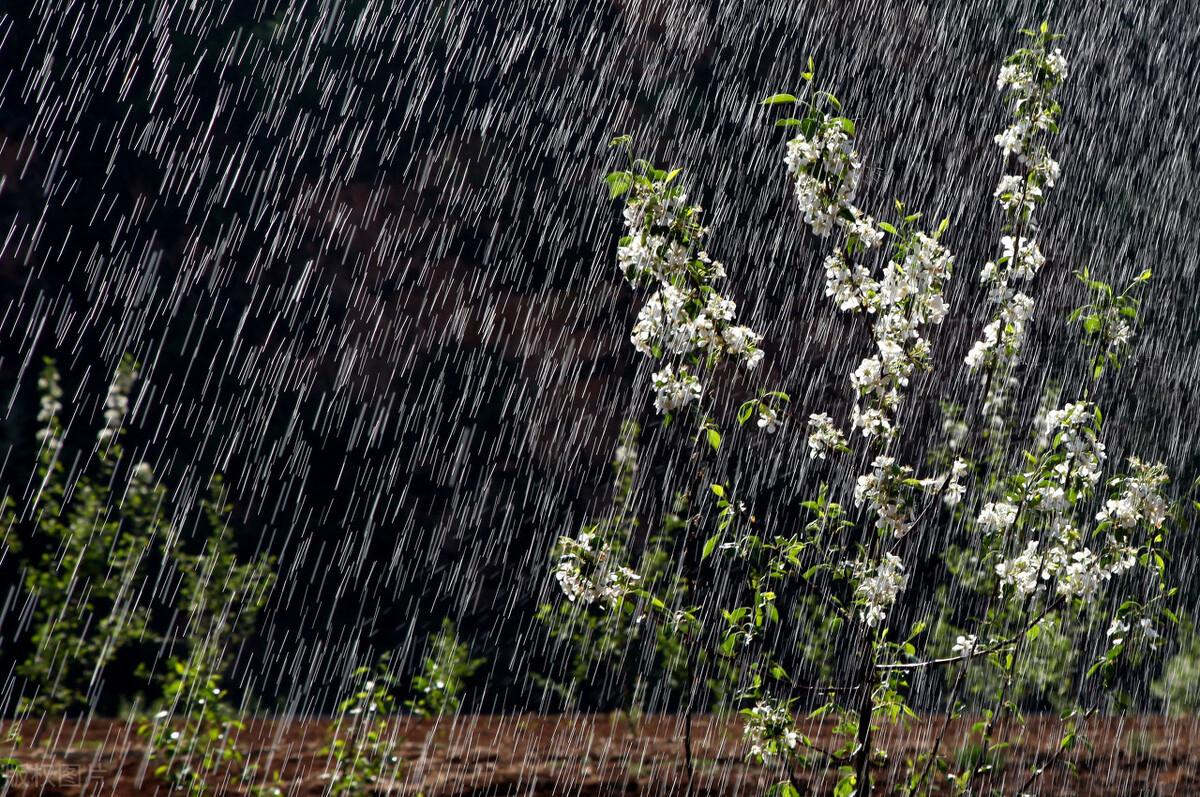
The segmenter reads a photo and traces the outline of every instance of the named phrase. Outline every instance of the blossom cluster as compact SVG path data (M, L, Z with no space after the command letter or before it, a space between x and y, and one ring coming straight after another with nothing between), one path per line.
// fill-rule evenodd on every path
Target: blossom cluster
M40 397L40 405L37 421L45 425L36 434L37 439L43 442L49 452L57 451L61 446L61 428L57 418L63 407L61 400L63 393L57 369L48 363L39 377L38 386Z
M630 568L619 563L611 547L601 542L592 532L582 531L577 538L563 537L559 539L559 559L554 571L555 577L567 598L572 602L578 601L585 604L600 603L613 604L635 589L640 576Z
M117 369L112 382L109 387L105 402L104 419L104 425L97 435L101 443L107 442L117 435L128 411L129 401L129 396L137 377L137 369L130 360L123 360Z
M1026 500L1032 509L1048 516L1048 540L1029 540L1020 553L997 564L994 568L1002 584L1021 597L1032 595L1053 582L1055 593L1063 598L1089 600L1095 598L1110 580L1139 564L1138 549L1127 541L1127 531L1143 523L1158 529L1166 519L1168 505L1160 490L1167 480L1164 466L1130 458L1131 473L1109 480L1114 491L1095 518L1099 523L1090 546L1082 544L1083 534L1064 516L1067 509L1100 481L1101 468L1106 458L1104 445L1097 437L1099 422L1095 408L1089 402L1074 402L1045 415L1052 450L1046 475L1026 474L1025 481L1031 485ZM979 526L1003 532L1016 524L1019 508L1008 502L987 503L978 517ZM1126 534L1102 535L1108 526Z
M1098 438L1095 407L1091 403L1082 401L1067 404L1061 409L1048 412L1046 419L1047 426L1056 431L1054 438L1055 445L1064 451L1064 457L1055 467L1055 473L1063 484L1068 485L1076 478L1091 488L1100 480L1102 466L1107 457L1105 446Z
M866 311L875 316L873 335L879 353L864 360L850 378L858 396L851 423L869 438L889 439L895 435L894 413L900 402L900 388L906 385L914 368L928 365L930 346L917 329L924 324L940 324L947 312L942 289L952 270L952 255L932 236L906 228L917 216L906 216L902 232L888 224L879 224L853 204L862 170L862 161L850 142L855 129L851 120L812 109L800 124L800 133L789 142L784 160L794 181L801 212L815 234L826 237L836 225L844 231L845 243L825 260L826 293L843 311ZM878 280L864 264L852 262L855 257L881 245L885 230L901 238ZM838 442L831 424L820 422L809 442L811 456L821 456Z
M1035 35L1031 46L1019 49L1002 66L997 83L998 90L1004 92L1013 110L1013 123L994 138L1007 165L1015 158L1019 173L1002 175L993 195L1006 218L1000 257L985 264L979 274L994 307L992 317L966 357L966 364L971 371L990 373L988 407L999 410L1008 381L1003 376L1019 359L1034 301L1019 287L1032 279L1046 262L1037 240L1036 211L1060 176L1060 166L1050 153L1046 140L1058 131L1056 120L1061 108L1052 96L1066 76L1066 61L1060 50L1052 47L1055 35L1044 32Z
M836 427L828 414L824 413L814 413L810 415L808 423L811 430L808 439L809 452L810 458L818 458L825 459L828 451L833 450L846 450L847 442L844 433Z
M977 518L977 526L985 531L1002 532L1011 528L1017 519L1018 507L1012 503L1002 502L989 502L983 506Z
M802 125L800 134L788 142L784 160L794 181L795 193L805 220L816 236L827 236L837 224L869 245L877 245L882 235L868 218L853 211L853 204L861 178L862 162L852 143L853 124L846 118L825 113L808 117Z
M792 712L786 705L774 704L766 700L759 700L754 707L741 711L744 721L743 735L749 746L748 755L760 761L776 758L786 758L789 753L796 750L802 739L796 729Z
M912 522L901 489L905 483L913 479L913 471L909 466L897 465L893 457L879 454L871 464L871 470L857 478L853 499L856 506L869 505L876 516L876 529L889 533L896 539L903 537L911 530Z
M1090 600L1098 596L1101 590L1111 578L1128 570L1137 564L1136 552L1128 546L1110 545L1100 553L1093 552L1090 547L1072 548L1068 540L1071 535L1063 534L1046 547L1036 540L1030 540L1021 554L996 564L995 569L1002 585L1012 588L1017 596L1024 597L1034 594L1051 581L1055 582L1055 592L1062 597Z
M1146 463L1132 456L1129 461L1132 473L1116 477L1110 481L1110 485L1117 490L1116 494L1108 499L1096 518L1100 523L1109 522L1118 529L1131 529L1144 522L1157 529L1163 525L1167 516L1168 505L1160 489L1168 481L1165 465Z
M698 378L682 365L677 369L668 364L658 371L652 374L652 386L655 392L655 408L661 413L674 411L694 401L698 401L702 392Z
M907 582L903 563L898 556L885 552L872 570L860 566L857 578L856 596L860 605L860 617L867 626L874 628L881 624L886 617L889 609Z
M969 473L969 465L961 459L956 458L951 465L951 469L947 476L947 480L943 487L942 498L945 505L952 508L960 504L966 492L966 487L963 481Z
M925 324L940 324L948 312L942 291L952 272L953 258L950 252L933 237L921 232L912 232L897 248L896 255L889 261L879 282L867 281L863 296L867 298L865 307L876 315L872 331L878 354L865 358L850 377L857 396L852 415L852 425L869 438L889 439L895 436L894 416L902 398L900 388L906 387L915 368L929 367L930 345L918 329Z
M652 171L653 177L618 172L629 181L629 194L623 214L626 232L618 249L618 264L625 278L635 287L657 286L638 313L630 338L637 351L658 360L669 356L691 362L695 366L727 355L738 360L748 369L756 368L763 359L762 336L748 326L735 324L736 303L718 292L713 285L727 275L723 266L700 247L709 230L700 223L701 207L688 203L686 194L671 183L674 176ZM671 412L699 399L702 391L697 376L683 365L665 365L652 376L658 412Z

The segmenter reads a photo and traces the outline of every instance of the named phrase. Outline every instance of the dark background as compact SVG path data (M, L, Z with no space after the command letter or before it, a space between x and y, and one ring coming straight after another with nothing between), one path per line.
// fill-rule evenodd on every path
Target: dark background
M757 99L797 87L808 55L855 120L868 172L863 206L882 212L896 195L931 218L951 217L946 241L959 257L952 307L959 316L934 338L956 364L984 321L974 276L996 246L999 217L990 198L1002 164L991 139L1006 117L994 84L998 60L1018 45L1017 28L1045 19L1067 35L1060 187L1049 196L1042 247L1051 264L1036 286L1040 319L1027 358L1030 385L1055 368L1079 376L1062 318L1087 295L1069 274L1082 265L1115 282L1154 268L1147 322L1132 363L1102 396L1110 429L1137 429L1108 445L1168 461L1183 487L1196 474L1197 250L1197 20L1182 4L783 2L71 2L0 3L0 482L10 496L30 495L40 358L52 355L63 370L72 442L86 451L98 426L108 378L124 351L144 363L128 436L130 453L157 466L185 506L217 470L232 484L244 550L278 554L280 579L258 634L239 655L241 686L280 710L326 709L349 668L386 649L409 661L445 614L457 618L474 651L489 657L489 686L470 695L472 708L528 707L537 701L523 674L536 668L544 634L529 618L548 586L549 545L602 507L608 492L607 462L621 417L654 418L638 357L626 341L638 300L613 267L620 212L602 191L611 135L630 132L640 153L687 168L686 183L709 211L713 253L727 264L742 316L767 335L768 361L760 381L792 392L796 413L844 412L845 376L867 345L861 333L842 351L831 342L849 329L821 298L823 248L800 228L782 165L782 137ZM816 482L797 431L757 462L774 488L754 509L780 525ZM937 397L937 382L916 387L916 404ZM9 557L5 606L16 594Z

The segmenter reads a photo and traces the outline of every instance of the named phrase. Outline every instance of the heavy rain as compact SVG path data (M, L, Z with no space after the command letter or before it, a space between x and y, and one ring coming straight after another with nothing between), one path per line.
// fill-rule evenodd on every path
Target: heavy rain
M1200 704L1200 598L1194 530L1200 510L1200 227L1194 220L1200 187L1200 28L1186 3L695 0L228 0L29 0L0 6L0 789L9 794L632 794L1181 795L1200 793L1192 713Z

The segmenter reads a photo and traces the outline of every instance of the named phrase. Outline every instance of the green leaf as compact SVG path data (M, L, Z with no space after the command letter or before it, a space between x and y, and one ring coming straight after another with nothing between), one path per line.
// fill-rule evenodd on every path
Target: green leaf
M610 140L609 147L615 147L627 144L631 141L631 135L619 135Z
M792 127L801 125L801 120L789 117L777 120L775 123L775 127Z
M877 222L877 226L884 231L892 235L898 235L898 231L891 223L881 221Z
M737 416L737 418L739 425L744 425L751 416L754 410L754 408L759 402L755 400L751 400L743 403L740 407Z
M770 96L761 101L761 105L771 105L791 103L797 102L797 98L794 95L786 93L779 93Z
M719 497L724 498L726 494L725 489L723 485L714 483L710 485L710 489L715 495Z
M608 174L605 178L609 186L609 192L610 200L627 193L632 186L633 176L627 172L615 172Z
M710 446L715 450L719 450L721 443L721 434L715 429L709 428L706 430L707 440Z
M711 556L715 549L719 541L721 534L716 534L709 538L704 544L702 552L702 560L705 560Z

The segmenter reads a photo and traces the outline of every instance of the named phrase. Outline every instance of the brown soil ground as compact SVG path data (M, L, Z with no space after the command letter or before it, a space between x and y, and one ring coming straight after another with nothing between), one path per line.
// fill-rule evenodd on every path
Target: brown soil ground
M634 729L617 717L605 716L465 716L427 721L399 717L388 725L400 767L366 793L441 797L475 795L603 795L684 794L680 718L646 717ZM1153 717L1089 719L1085 731L1092 745L1055 759L1060 730L1057 718L1032 717L1014 734L990 783L1006 795L1017 795L1032 769L1052 762L1043 777L1025 790L1030 794L1129 797L1200 795L1200 720ZM8 787L11 795L164 795L169 788L157 778L135 726L119 720L25 722L18 730L23 740L15 755L24 765ZM251 794L275 772L283 795L327 794L333 763L324 749L332 727L329 721L250 721L236 742L246 759L211 780L210 794ZM738 721L698 716L693 723L696 795L760 795L778 779L772 771L745 762ZM894 794L903 776L905 759L924 749L942 725L937 719L904 727L884 728L877 741L891 756L876 763L877 795ZM953 758L971 755L969 723L951 723L943 748ZM802 793L830 794L836 776L801 770L795 774ZM813 723L804 729L817 744L832 747L828 725Z

